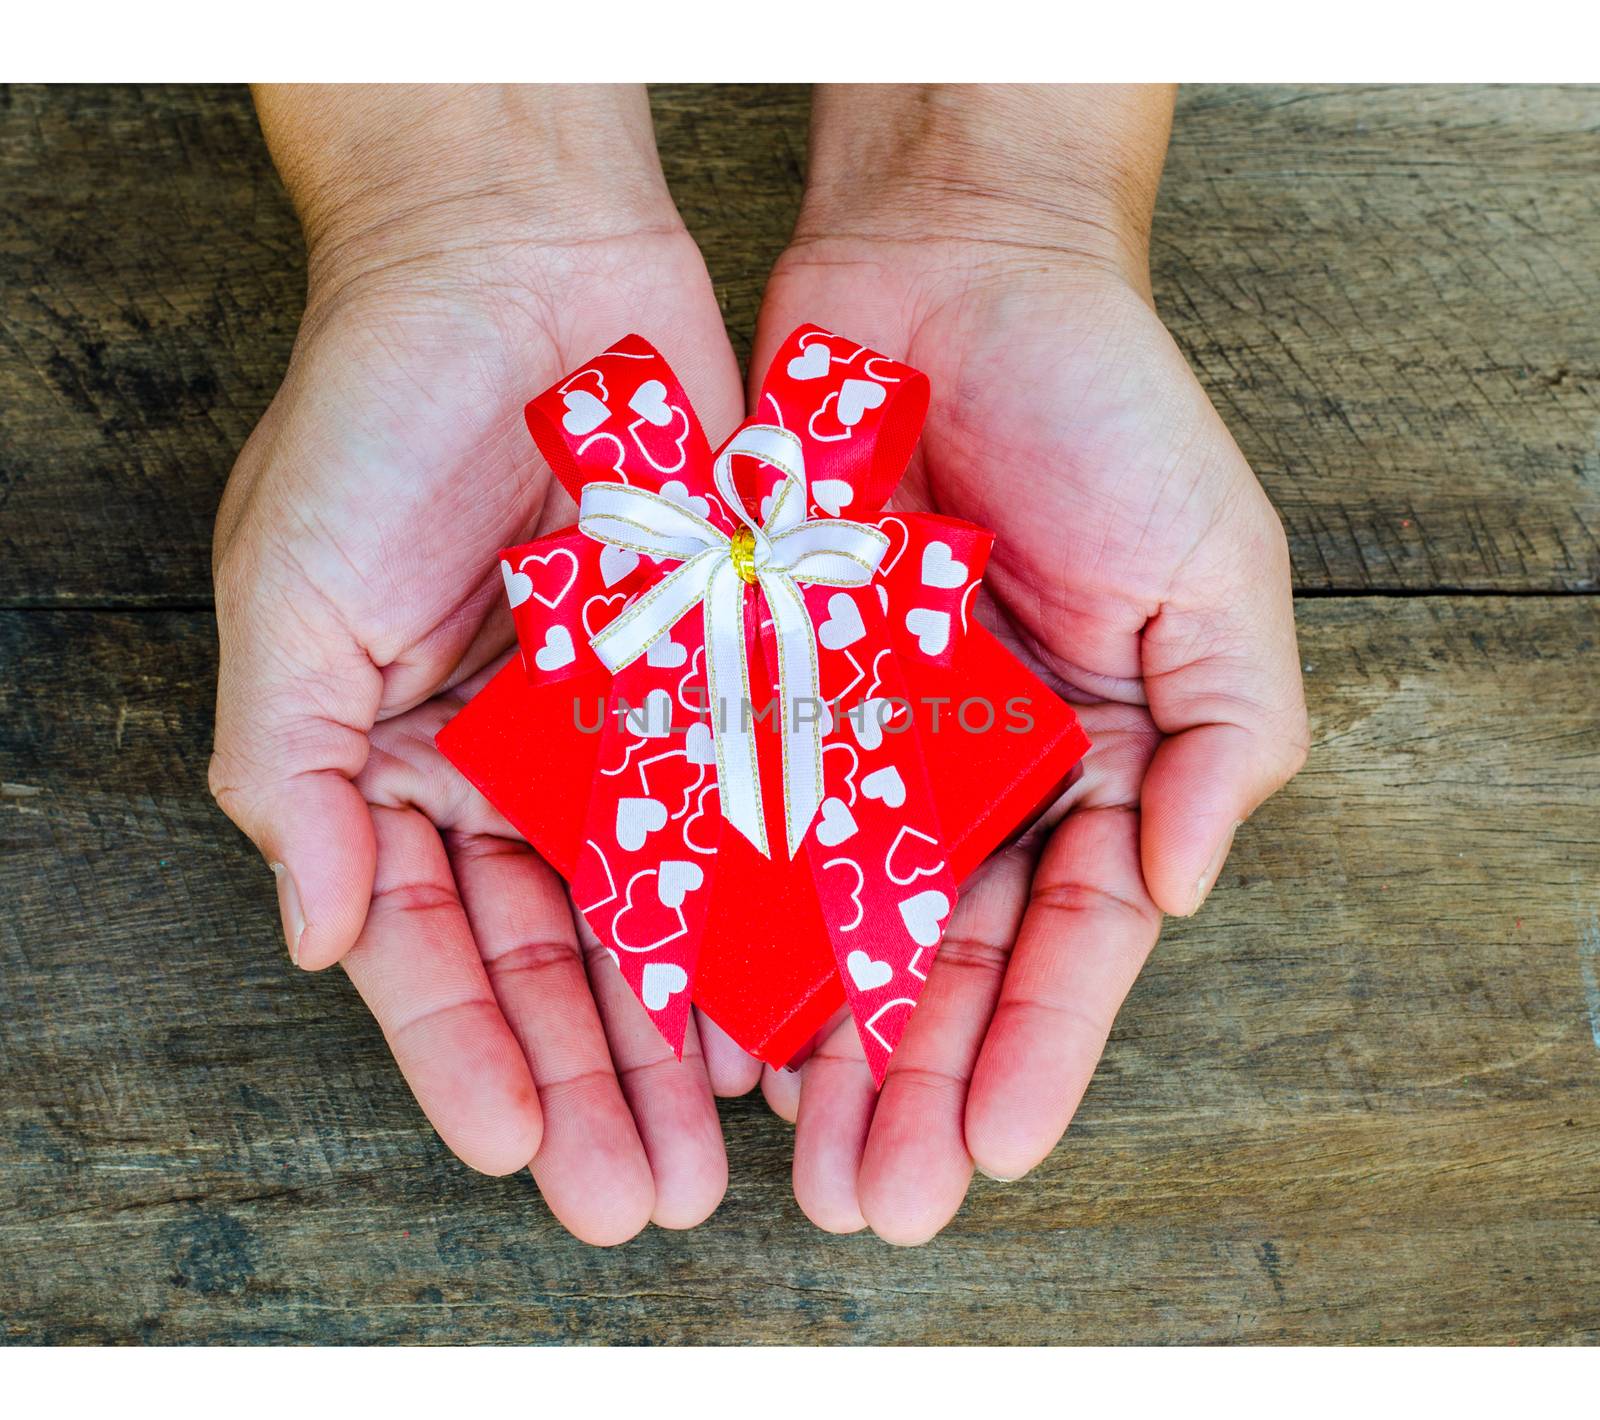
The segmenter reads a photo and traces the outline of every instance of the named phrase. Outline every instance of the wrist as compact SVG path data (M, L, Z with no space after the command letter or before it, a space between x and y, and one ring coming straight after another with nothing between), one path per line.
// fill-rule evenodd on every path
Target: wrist
M263 86L255 92L263 130L304 229L312 293L387 268L426 262L492 264L531 247L582 243L682 228L657 160L647 101L640 86Z
M976 243L1002 261L1009 250L1026 261L1106 272L1148 291L1148 234L1170 124L1171 90L1163 86L822 86L815 93L806 196L794 238L799 245L843 238L867 242Z

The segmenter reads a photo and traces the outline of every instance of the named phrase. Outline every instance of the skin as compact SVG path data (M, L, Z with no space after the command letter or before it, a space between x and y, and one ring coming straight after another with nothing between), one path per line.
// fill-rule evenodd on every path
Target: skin
M1019 846L991 861L964 889L917 1011L875 1095L852 1023L844 1021L795 1078L773 1074L764 1087L773 1107L797 1123L793 1182L799 1204L819 1226L912 1245L930 1239L960 1207L974 1169L1011 1181L1035 1167L1060 1140L1088 1084L1118 1009L1158 937L1163 913L1195 913L1219 875L1237 825L1300 768L1308 746L1284 534L1270 503L1151 306L1146 239L1172 108L1167 90L820 90L814 113L810 187L795 239L771 277L762 313L754 369L799 319L812 319L922 368L937 391L918 455L895 501L972 520L996 531L984 620L1078 712L1094 742L1081 778Z
M217 517L215 564L221 657L212 792L274 867L290 954L309 971L341 963L377 1018L418 1101L445 1141L471 1167L499 1175L528 1166L560 1221L590 1243L620 1243L648 1223L688 1228L711 1213L725 1190L726 1162L703 1051L730 1048L693 1033L679 1065L615 975L585 956L559 879L434 752L430 736L508 651L514 639L496 569L497 549L573 521L574 509L536 455L520 417L527 397L633 328L655 331L716 441L743 415L739 376L703 262L666 196L642 90L264 89L257 96L264 129L305 227L311 264L306 314L282 388L238 459Z
M1145 240L1171 105L1165 91L819 89L806 208L763 305L754 374L793 325L813 319L920 366L939 394L898 503L972 518L999 534L982 616L1078 708L1095 742L1082 778L1033 834L970 881L882 1093L875 1096L847 1021L798 1073L765 1071L703 1019L677 1063L573 915L558 879L432 749L432 733L499 664L513 642L494 563L498 548L571 522L574 510L536 456L519 417L526 397L632 328L650 333L679 372L715 445L743 415L744 395L703 264L666 196L640 90L262 90L262 124L306 229L311 269L306 316L283 387L238 461L217 521L216 572L221 659L213 792L274 866L290 953L307 970L341 962L373 1011L428 1118L463 1161L491 1174L530 1167L554 1213L581 1239L619 1243L648 1223L688 1228L715 1209L727 1180L713 1097L755 1087L796 1127L795 1195L819 1226L913 1244L933 1235L959 1207L974 1167L1016 1178L1060 1139L1165 912L1195 911L1219 873L1235 825L1300 766L1306 741L1283 535L1270 505L1149 305Z

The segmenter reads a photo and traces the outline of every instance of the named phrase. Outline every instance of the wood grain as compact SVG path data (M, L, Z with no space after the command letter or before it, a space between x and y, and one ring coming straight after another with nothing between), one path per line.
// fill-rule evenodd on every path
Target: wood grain
M1285 516L1299 588L1318 591L1465 589L1588 590L1600 583L1600 146L1600 89L1292 88L1221 87L1184 91L1155 230L1155 271L1160 308ZM239 88L0 89L0 472L7 516L0 528L0 605L199 606L209 603L209 523L229 466L281 376L302 298L303 260L297 228ZM746 354L762 286L799 204L808 98L803 86L664 86L653 92L665 167L684 216L704 249L736 348Z
M227 471L283 374L303 300L304 255L297 225L265 150L245 91L237 88L25 87L0 87L0 476L0 605L208 605L211 525Z
M528 1177L486 1181L450 1159L417 1112L377 1033L341 976L300 977L283 961L268 873L204 792L216 660L209 585L210 518L231 461L283 372L303 291L301 242L241 89L0 87L0 615L0 1336L15 1342L1493 1342L1600 1341L1600 732L1593 693L1600 642L1600 198L1597 89L1195 89L1184 92L1158 215L1154 260L1161 309L1284 514L1290 532L1316 746L1307 770L1243 832L1223 885L1198 920L1173 926L1132 995L1070 1137L1026 1184L978 1184L952 1227L914 1253L816 1233L789 1196L789 1131L752 1100L723 1107L734 1182L715 1218L690 1236L653 1231L610 1253L578 1246L552 1220ZM659 87L652 95L668 179L704 251L739 353L800 198L807 94L797 86Z
M1154 268L1161 311L1277 504L1288 528L1300 589L1596 589L1600 582L1600 250L1600 89L1419 87L1415 88L1194 88L1182 94L1154 235Z
M1243 832L1223 886L1198 921L1173 925L1127 1005L1077 1125L1033 1179L1010 1187L979 1182L952 1228L919 1252L816 1233L788 1194L789 1131L751 1100L724 1107L734 1183L721 1210L691 1236L652 1231L610 1253L577 1245L552 1220L527 1176L487 1181L452 1161L421 1118L354 994L340 976L298 977L283 960L267 871L205 798L213 627L205 612L0 613L0 779L1 976L8 1012L0 1044L0 1331L14 1341L993 1342L1600 1341L1600 997L1586 1004L1583 972L1600 966L1600 844L1594 834L1600 731L1591 703L1600 599L1566 598L1325 598L1300 605L1316 747L1305 773Z

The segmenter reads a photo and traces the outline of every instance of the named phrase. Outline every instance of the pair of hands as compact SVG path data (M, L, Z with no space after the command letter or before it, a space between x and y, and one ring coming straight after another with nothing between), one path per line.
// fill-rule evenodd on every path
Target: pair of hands
M291 954L307 970L341 962L377 1019L423 1110L460 1158L490 1174L530 1167L551 1209L580 1239L614 1244L645 1226L693 1227L720 1202L728 1174L714 1098L761 1089L796 1129L794 1188L817 1225L912 1244L934 1235L959 1208L974 1169L1012 1180L1038 1164L1064 1132L1165 913L1195 912L1217 878L1236 826L1303 762L1306 739L1284 537L1270 504L1151 307L1144 245L1171 105L1164 91L818 91L806 204L793 242L769 280L751 366L755 382L787 330L812 320L922 368L936 398L896 505L957 515L995 530L986 622L1077 709L1095 743L1079 780L1030 835L969 880L882 1091L875 1094L848 1018L797 1073L767 1071L699 1017L678 1063L574 916L559 878L433 749L432 735L503 661L514 640L497 573L497 549L571 523L576 511L534 452L520 417L525 399L630 329L652 338L678 371L715 447L745 415L745 394L705 267L662 182L640 90L265 91L257 95L266 133L307 229L312 271L306 314L283 387L239 458L218 517L215 572L222 652L213 793L274 866Z

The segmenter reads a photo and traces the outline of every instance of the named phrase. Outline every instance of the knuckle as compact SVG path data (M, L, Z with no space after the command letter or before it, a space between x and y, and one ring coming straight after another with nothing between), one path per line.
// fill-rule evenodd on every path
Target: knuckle
M207 783L210 796L220 809L233 822L243 828L243 812L244 796L237 782L237 777L231 757L222 748L213 750L208 763Z
M1308 715L1303 703L1295 707L1282 732L1280 738L1285 782L1299 773L1307 761L1311 747L1311 733Z
M993 942L973 935L947 935L940 942L935 963L946 969L969 969L979 973L1002 974L1011 954L1010 944Z
M1300 772L1308 760L1311 745L1309 727L1302 716L1300 724L1290 737L1287 748L1287 778L1292 778Z
M500 952L485 955L485 964L491 980L501 980L517 974L538 976L552 972L582 970L582 959L575 942L563 937L541 937L520 942Z

